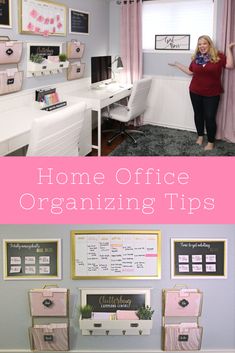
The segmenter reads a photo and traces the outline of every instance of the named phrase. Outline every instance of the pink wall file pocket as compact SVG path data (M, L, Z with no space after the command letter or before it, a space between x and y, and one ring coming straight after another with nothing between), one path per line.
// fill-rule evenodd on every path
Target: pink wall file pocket
M48 325L36 325L29 329L31 340L32 349L40 351L69 351L69 331L67 323L60 323L56 324L52 323Z
M23 80L23 72L19 71L17 70L19 69L7 69L9 70L1 71L0 72L0 95L2 95L19 91L20 89L21 91Z
M83 56L85 47L85 44L81 43L78 41L72 41L67 43L67 55L68 59L79 59Z
M29 291L29 297L31 313L32 316L67 316L68 312L68 290L65 288L46 288L42 289L33 289Z
M166 290L165 295L165 307L164 316L199 316L201 311L202 299L202 293L196 289L173 289L171 290Z
M21 58L23 46L23 42L19 41L10 41L8 37L0 37L0 64L8 64L19 63L19 62Z
M85 64L83 63L77 62L79 63L70 63L68 69L68 80L73 80L78 79L83 77L85 68Z
M180 288L174 287L176 288L163 290L163 325L162 334L163 350L168 351L186 351L199 350L201 347L203 329L198 325L198 319L201 315L202 303L202 293L197 289Z
M197 327L196 323L194 327L189 324L191 323L183 323L185 324L173 325L166 325L164 329L164 350L169 351L181 351L196 350L200 350L201 346L202 332L202 327Z

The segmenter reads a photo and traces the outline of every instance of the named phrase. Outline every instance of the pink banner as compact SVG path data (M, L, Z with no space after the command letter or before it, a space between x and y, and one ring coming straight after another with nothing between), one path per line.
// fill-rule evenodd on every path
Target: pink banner
M220 223L234 223L234 203L235 195L233 166L234 162L233 157L203 157L199 158L177 157L111 157L45 158L38 158L2 157L0 162L1 168L0 186L1 198L0 204L1 224L109 224L146 224L203 223L207 224Z

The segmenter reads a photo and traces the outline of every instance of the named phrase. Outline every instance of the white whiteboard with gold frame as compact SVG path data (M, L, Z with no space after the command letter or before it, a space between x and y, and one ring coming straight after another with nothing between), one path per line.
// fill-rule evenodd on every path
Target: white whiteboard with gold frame
M53 35L60 36L66 36L67 30L66 26L67 12L67 6L63 4L47 0L20 0L19 13L19 32L23 34L39 35L43 35L45 37Z
M71 231L71 273L72 279L161 279L161 233L159 230L155 231L141 230L110 230L88 231Z

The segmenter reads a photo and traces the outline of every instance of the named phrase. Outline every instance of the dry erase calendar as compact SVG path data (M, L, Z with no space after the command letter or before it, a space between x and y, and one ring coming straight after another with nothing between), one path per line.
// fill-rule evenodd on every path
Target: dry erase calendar
M160 231L153 232L145 231L122 231L84 232L79 232L73 231L71 236L72 238L72 275L73 279L110 278L134 279L145 278L160 278Z

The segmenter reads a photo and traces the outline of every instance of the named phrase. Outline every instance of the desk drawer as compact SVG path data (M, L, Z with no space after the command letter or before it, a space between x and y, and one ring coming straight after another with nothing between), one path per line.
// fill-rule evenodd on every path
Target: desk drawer
M0 156L4 156L4 155L8 154L9 151L8 146L8 142L1 142L0 145Z
M102 100L101 103L101 108L103 108L122 99L130 95L131 93L131 88L130 90L126 90L119 93L111 93L110 91L110 94L108 98Z
M27 145L29 141L29 133L26 133L20 136L15 137L9 140L9 153L18 149Z

